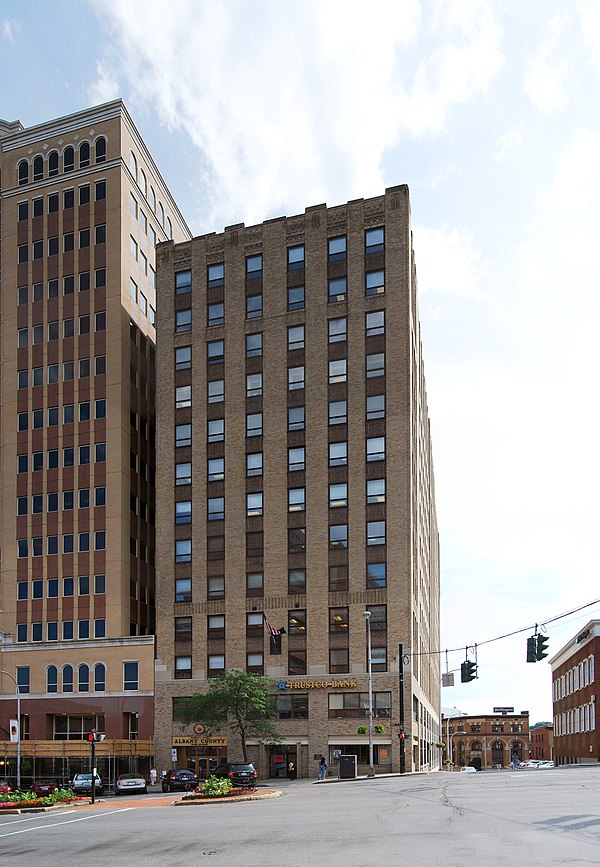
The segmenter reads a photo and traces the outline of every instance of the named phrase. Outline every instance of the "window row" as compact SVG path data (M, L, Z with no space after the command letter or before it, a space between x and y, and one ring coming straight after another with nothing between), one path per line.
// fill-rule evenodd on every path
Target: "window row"
M554 736L561 736L596 730L595 707L595 701L589 703L556 715L554 717Z
M74 621L65 619L62 623L61 635L59 639L59 621L47 621L46 625L45 636L42 622L37 622L17 624L17 643L50 641L71 640L75 639ZM106 623L104 618L96 618L91 625L90 619L81 619L77 621L77 639L106 638ZM93 625L93 634L90 630Z
M366 462L385 460L386 449L385 444L385 437L366 437ZM330 426L348 423L347 400L329 402L328 411L328 421ZM263 436L263 413L246 413L246 438ZM225 440L225 420L221 418L207 420L207 436L208 442L220 442ZM182 447L192 446L192 423L182 423L175 426L175 447ZM384 417L385 408L384 395L378 395L376 400L367 398L367 420L380 418ZM288 430L304 430L304 407L295 407L294 410L302 410L293 414L291 409L288 414ZM340 456L340 463L345 463Z
M328 529L328 546L330 550L349 549L348 524L331 524ZM366 545L370 547L386 545L386 520L366 521ZM263 531L246 532L246 555L247 559L262 558L264 549ZM288 528L288 553L306 553L306 528L302 527ZM207 539L207 556L209 560L220 560L225 559L225 536L212 536ZM175 563L192 562L192 539L176 539L175 544Z
M146 214L143 209L139 207L138 201L134 194L130 191L130 212L133 219L139 223L143 232L149 239L152 249L156 246L158 240L156 231L149 222Z
M17 473L23 473L40 471L44 469L56 469L60 467L71 467L76 466L76 455L78 459L77 464L82 465L90 464L93 456L94 463L106 462L106 443L98 443L93 446L87 445L82 445L78 447L66 447L62 449L62 463L59 463L60 449L50 449L45 453L47 457L44 461L44 452L34 452L30 454L18 454L17 459Z
M67 533L62 535L62 545L59 544L61 539L60 535L47 535L46 540L46 552L44 552L44 537L35 537L31 539L17 539L17 556L21 559L30 556L34 557L47 555L70 554L77 552L81 553L92 551L106 550L106 529L91 532Z
M42 579L35 579L30 582L23 580L17 581L17 597L19 601L30 599L44 599L44 582L46 586L46 598L59 598L60 578L48 578L46 582ZM62 597L74 597L76 587L78 596L89 596L91 589L91 580L89 575L81 575L76 578L72 577L62 577ZM93 595L103 595L106 591L106 574L97 574L93 576Z
M143 315L147 317L152 325L156 326L156 310L148 301L148 297L139 289L138 285L134 279L130 276L130 297L133 303L138 305Z
M586 687L594 682L594 656L592 655L580 662L564 674L556 678L553 683L553 697L555 701L565 697L582 688Z
M30 216L34 218L44 216L44 197L37 197L30 200L20 201L17 205L17 216L19 222L27 221ZM80 206L89 204L91 200L91 186L88 182L78 187L77 200ZM46 212L50 214L59 212L60 193L54 192L47 195L46 200ZM62 204L63 210L73 209L75 205L75 190L71 188L62 191ZM107 188L105 180L99 180L94 183L94 201L100 201L106 199Z
M31 371L24 369L18 371L17 384L18 389L24 389L30 386L37 387L57 383L61 380L61 366L57 363L48 365L45 367L34 367ZM83 358L76 362L74 360L62 362L62 382L72 381L76 378L81 379L89 378L91 369L91 358ZM93 375L98 376L106 374L106 355L94 356L93 363Z
M78 403L78 409L76 414L74 404L63 404L62 409L62 424L67 425L77 422L86 422L92 420L92 402L88 401ZM31 429L39 429L58 426L61 422L60 407L55 406L47 408L47 423L44 419L45 409L31 410ZM93 401L94 412L93 419L106 419L106 399L102 398ZM17 431L27 431L29 427L29 413L25 411L17 414ZM25 387L20 384L20 388Z
M363 586L367 589L384 589L387 585L387 565L385 561L367 562ZM341 592L348 591L350 586L349 567L346 563L329 567L328 588L329 592ZM307 590L307 570L302 568L288 569L288 595L305 594ZM246 597L262 597L266 595L264 572L253 571L246 574ZM175 583L175 602L192 602L192 578L176 578ZM208 576L207 599L222 599L225 595L224 576Z
M349 506L348 483L329 484L329 509ZM385 478L366 481L366 500L368 504L385 502ZM306 507L306 489L302 487L288 489L288 512L304 511ZM207 515L208 521L214 521L223 520L225 516L225 497L208 497L207 504ZM246 493L246 516L263 516L263 492ZM192 500L182 500L175 503L175 524L192 524ZM24 499L26 508L27 498L18 498L18 502ZM379 544L374 542L368 544Z
M85 664L74 666L67 664L60 666L50 664L46 669L46 692L58 692L58 677L60 673L62 692L74 692L74 676L77 672L77 683L79 691L88 691L91 685L90 675L92 670ZM135 661L123 661L123 691L139 690L139 663ZM21 694L30 693L31 679L31 666L16 666L16 680ZM106 667L104 663L96 663L93 667L93 690L104 692L106 688ZM83 734L90 729L84 727ZM87 681L88 689L84 688Z
M47 328L42 324L34 325L30 328L20 328L17 332L17 344L18 348L28 347L31 334L31 345L38 345L48 341L58 341L61 337L61 323L57 320L48 323ZM92 323L94 332L106 331L106 311L100 311L91 316L87 314L78 317L77 326L77 335L91 334ZM66 339L75 336L75 319L71 317L62 320L62 338Z
M384 227L366 230L364 234L364 253L384 252ZM328 261L338 261L346 259L347 249L347 235L341 235L328 239ZM305 265L305 245L295 245L288 248L287 253L287 263L288 271L303 269ZM207 284L209 288L223 286L225 282L225 262L221 262L207 265ZM252 280L262 277L263 269L263 258L262 254L246 256L246 280ZM185 294L192 290L192 273L190 269L175 272L175 288L176 294Z
M89 271L79 272L76 279L75 274L65 275L62 279L62 291L64 295L74 295L76 284L79 292L89 291L91 286L91 275ZM35 282L32 287L20 286L17 290L17 302L19 306L28 304L30 300L35 303L44 300L44 282ZM106 286L106 267L94 269L94 288L102 288ZM59 279L49 279L47 283L47 299L59 297L59 289L60 283Z
M78 509L87 509L91 506L99 507L106 505L106 486L100 486L93 488L91 497L89 488L80 488L77 493L72 490L64 490L61 497L60 492L49 492L45 494L34 494L30 497L26 496L17 496L17 516L24 516L28 514L30 507L31 514L42 514L44 510L44 498L46 502L46 509L48 513L61 511L74 510L76 501Z
M157 217L162 227L164 228L169 239L173 237L171 218L166 217L163 205L161 201L157 199L153 186L149 185L144 170L140 166L138 171L138 163L136 155L130 150L130 159L129 163L131 173L135 181L143 195Z
M93 237L91 227L79 229L78 233L70 232L63 234L61 245L59 235L48 237L46 246L43 239L35 240L30 244L18 244L17 249L17 260L20 265L28 262L31 248L31 261L42 259L45 255L50 256L58 255L61 251L65 253L73 251L75 247L75 239L77 235L79 249L90 247L92 242L96 245L106 244L106 224L93 226Z
M46 177L57 176L61 169L62 160L62 171L66 174L75 170L76 151L74 147L69 145L64 148L60 154L58 150L52 150L44 157L38 155L31 161L23 159L17 164L18 185L24 185L33 180L34 182L42 180ZM77 167L81 169L91 166L92 158L96 164L106 162L106 149L107 141L104 136L100 136L92 142L86 141L81 142L77 149Z

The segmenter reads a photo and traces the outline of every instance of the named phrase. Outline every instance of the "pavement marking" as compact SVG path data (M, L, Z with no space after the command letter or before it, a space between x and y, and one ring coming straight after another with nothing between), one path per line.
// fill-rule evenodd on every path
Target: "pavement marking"
M108 815L112 813L118 813L128 811L135 808L128 807L120 809L96 814L96 815L80 817L63 822L44 825L31 828L27 828L3 834L0 834L0 838L6 837L18 834L31 832L32 831L43 830L47 828L66 825L71 823L93 819Z

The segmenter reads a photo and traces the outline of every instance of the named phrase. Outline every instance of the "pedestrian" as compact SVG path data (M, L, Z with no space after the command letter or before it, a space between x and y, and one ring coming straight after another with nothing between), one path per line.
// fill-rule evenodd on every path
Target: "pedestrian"
M292 780L296 779L296 772L295 763L291 760L288 765L288 778Z
M516 770L518 766L519 762L519 760L518 756L516 752L513 752L512 757L513 770Z
M153 767L150 771L150 783L153 787L156 783L157 779L157 772L155 768Z
M321 755L319 766L319 780L324 780L326 776L327 768L327 764L325 756Z

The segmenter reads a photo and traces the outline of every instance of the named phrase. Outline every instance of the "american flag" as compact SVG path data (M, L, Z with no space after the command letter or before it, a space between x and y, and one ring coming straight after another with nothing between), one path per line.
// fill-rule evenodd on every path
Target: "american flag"
M268 619L263 609L263 615L265 624L271 636L275 637L280 635L281 631L273 626Z

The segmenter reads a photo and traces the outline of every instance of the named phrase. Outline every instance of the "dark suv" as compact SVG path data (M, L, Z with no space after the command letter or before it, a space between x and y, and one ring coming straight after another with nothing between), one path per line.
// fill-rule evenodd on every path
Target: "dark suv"
M233 785L237 787L255 787L257 782L257 773L252 763L237 762L227 763L218 766L214 772L215 777L228 778Z
M180 769L169 771L162 780L162 792L169 792L179 790L192 790L196 788L198 784L198 777L194 772L188 769Z

